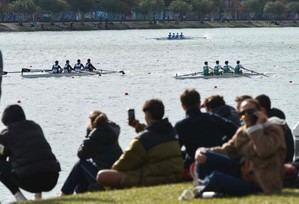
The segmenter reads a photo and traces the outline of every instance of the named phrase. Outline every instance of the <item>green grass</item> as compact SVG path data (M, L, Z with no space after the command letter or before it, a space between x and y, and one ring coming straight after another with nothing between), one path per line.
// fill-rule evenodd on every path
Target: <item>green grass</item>
M52 203L56 204L61 203L72 204L70 203L78 204L85 203L89 204L98 203L132 203L153 204L160 203L164 204L185 203L192 203L215 204L283 204L299 204L299 189L286 189L280 194L268 196L263 195L240 197L229 198L207 199L194 199L190 201L179 201L178 198L184 189L191 188L193 184L189 183L181 183L179 184L165 185L150 187L134 188L122 190L112 190L101 192L89 193L71 196L66 196L54 199L51 199L40 201L33 202L44 204Z

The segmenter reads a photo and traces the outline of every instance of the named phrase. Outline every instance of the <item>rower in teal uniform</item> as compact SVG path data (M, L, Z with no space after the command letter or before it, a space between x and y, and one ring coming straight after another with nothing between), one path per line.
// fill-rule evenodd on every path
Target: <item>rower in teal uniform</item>
M224 73L232 73L232 71L230 71L235 69L233 67L229 65L229 61L225 61L225 66L224 64L223 69Z
M212 68L208 66L208 62L206 61L204 62L203 71L203 75L206 76L212 75L210 73L210 68L212 71Z
M66 63L63 70L64 70L64 73L70 73L73 69L69 63L69 60L66 60Z
M218 61L217 59L216 64L214 67L214 70L213 71L214 75L219 75L223 73L219 70L223 69L219 63L219 59Z
M74 66L74 70L77 72L82 71L80 70L84 69L83 63L82 65L80 59L78 59L76 64Z
M61 73L62 70L59 64L59 62L60 61L56 60L54 65L52 67L52 73L56 74Z
M239 59L236 63L235 70L234 68L235 74L242 74L242 70L241 70L243 67L240 63Z

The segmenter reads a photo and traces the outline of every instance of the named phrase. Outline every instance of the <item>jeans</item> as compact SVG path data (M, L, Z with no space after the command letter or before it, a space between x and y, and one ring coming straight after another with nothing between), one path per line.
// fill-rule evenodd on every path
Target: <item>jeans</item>
M261 192L261 190L258 186L253 183L248 182L242 179L240 170L241 166L239 162L231 159L224 155L210 151L205 154L207 158L206 163L198 165L197 169L198 177L202 179L202 183L204 187L201 192L210 191L214 191L218 193L222 193L226 195L238 196L247 195L253 193Z
M88 192L86 191L93 190L100 190L101 188L100 184L97 184L96 177L98 170L97 168L92 162L84 160L79 160L74 166L71 171L64 184L61 190L63 194L73 194L74 192L79 193Z
M10 190L13 195L19 191L19 188L21 188L32 193L36 193L45 192L49 191L53 189L57 183L58 178L59 174L55 172L42 173L36 174L29 176L20 176L13 173L10 165L8 162L0 160L0 181Z

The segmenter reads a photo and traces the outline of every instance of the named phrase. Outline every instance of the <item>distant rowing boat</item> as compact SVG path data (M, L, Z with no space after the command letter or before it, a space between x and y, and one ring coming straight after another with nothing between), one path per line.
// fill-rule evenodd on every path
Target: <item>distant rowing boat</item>
M171 40L169 41L176 40L184 40L199 39L207 39L207 37L202 36L204 37L188 37L186 36L182 38L172 38L164 37L154 38L152 39L161 40Z
M257 73L247 73L237 74L232 72L228 73L224 73L220 75L212 75L206 76L201 72L194 72L194 73L178 75L177 73L174 77L176 79L196 79L200 78L204 79L221 78L231 78L242 77L246 77L262 75L263 74Z

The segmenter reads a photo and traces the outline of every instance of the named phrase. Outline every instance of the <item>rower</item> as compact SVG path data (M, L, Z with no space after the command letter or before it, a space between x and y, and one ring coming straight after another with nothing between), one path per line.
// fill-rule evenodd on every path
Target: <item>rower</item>
M86 71L92 72L97 69L91 64L91 60L89 59L88 59L86 64L84 68Z
M214 70L213 71L214 75L219 75L223 73L219 70L222 69L223 69L219 63L219 59L218 61L217 59L216 64L214 67Z
M171 32L169 32L168 37L168 39L171 39L172 37Z
M74 70L69 63L69 60L66 60L66 63L64 67L64 73L69 73L73 70Z
M180 35L180 39L183 39L184 37L183 32L181 32Z
M212 69L212 68L208 66L208 62L206 60L204 63L203 70L203 74L204 76L208 76L211 75L210 71L208 70Z
M172 35L172 39L175 39L176 36L174 32Z
M78 59L76 64L74 65L74 69L76 72L80 72L82 67L83 70L84 68L83 63L82 65L80 59Z
M179 39L179 33L177 31L175 38L178 39Z
M236 63L235 69L234 70L235 74L242 74L242 70L241 70L243 67L240 63L239 59Z
M60 61L56 60L54 65L52 67L52 73L56 74L61 73L62 70L59 64L59 62Z
M225 66L224 64L223 69L224 73L231 73L231 68L233 71L234 68L233 67L229 65L229 61L225 61Z

